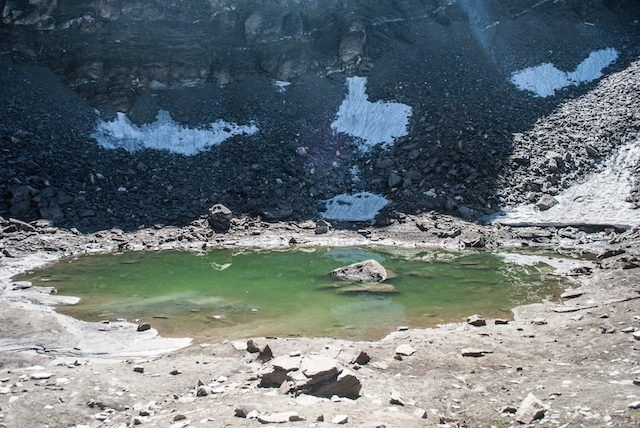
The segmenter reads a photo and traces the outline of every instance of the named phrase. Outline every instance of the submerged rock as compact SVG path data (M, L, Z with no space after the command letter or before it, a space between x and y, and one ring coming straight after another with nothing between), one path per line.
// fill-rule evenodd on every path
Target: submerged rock
M381 282L385 281L389 277L387 270L378 262L372 259L370 259L343 267L338 268L329 273L333 276L343 280L362 283Z
M348 294L367 293L380 294L397 293L398 291L395 286L391 284L381 283L364 283L366 284L361 284L343 287L338 288L337 292L341 294Z

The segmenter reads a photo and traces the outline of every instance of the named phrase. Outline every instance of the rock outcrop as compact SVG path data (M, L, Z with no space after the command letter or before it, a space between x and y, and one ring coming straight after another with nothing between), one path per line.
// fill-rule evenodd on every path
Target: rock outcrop
M329 398L333 396L352 398L358 398L362 386L360 380L349 370L333 359L318 355L311 355L307 356L282 356L274 359L262 367L258 375L261 387L278 387L284 393L291 393L295 395L305 394Z

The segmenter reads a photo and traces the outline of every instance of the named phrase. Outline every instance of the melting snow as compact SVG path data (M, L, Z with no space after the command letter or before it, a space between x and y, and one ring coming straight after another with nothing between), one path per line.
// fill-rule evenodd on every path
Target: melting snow
M407 127L412 111L411 107L402 103L380 101L374 102L369 101L366 92L367 77L352 77L347 79L348 87L348 93L338 110L336 119L331 125L332 129L339 133L344 133L360 139L359 150L363 152L367 152L376 145L381 144L386 148L398 138L407 135Z
M291 84L291 83L292 82L275 80L273 84L276 89L277 93L282 93L286 92L286 91Z
M626 201L635 184L633 170L640 162L640 141L624 145L617 154L606 162L602 171L592 174L583 183L577 184L567 189L557 196L559 204L545 211L540 211L533 205L520 206L508 212L503 216L495 218L494 221L505 224L607 224L632 226L640 224L640 210L634 208L633 204Z
M526 90L531 92L540 97L546 97L554 95L556 91L574 85L591 82L602 77L602 70L616 61L618 57L618 53L613 47L601 50L593 51L586 59L581 62L573 72L565 72L560 70L551 63L545 63L538 66L524 69L513 73L511 77L511 82L521 90Z
M238 125L220 120L202 128L190 128L173 121L168 111L160 110L157 115L155 122L139 126L132 123L124 113L118 113L116 118L112 121L101 121L97 126L92 135L102 147L109 149L123 148L128 151L133 152L145 149L167 150L179 154L191 156L219 144L236 135L252 135L258 133L258 128L254 125Z
M366 192L351 194L342 194L334 197L326 201L326 210L322 215L325 219L341 221L368 221L374 219L381 209L388 205L388 200L382 196Z

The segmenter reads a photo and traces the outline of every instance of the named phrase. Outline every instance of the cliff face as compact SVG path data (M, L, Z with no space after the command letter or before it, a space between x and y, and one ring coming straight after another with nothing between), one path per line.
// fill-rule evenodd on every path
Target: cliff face
M373 66L372 61L383 56L398 43L441 43L436 40L417 40L413 26L423 26L432 21L445 28L465 23L484 36L488 29L480 27L527 15L548 21L553 19L584 20L596 13L620 14L634 6L632 0L596 1L568 0L554 3L523 0L508 2L491 1L481 2L438 0L409 0L389 2L374 2L363 0L277 0L268 2L251 0L86 0L70 1L46 0L1 0L0 5L2 22L0 47L16 60L45 64L64 77L69 85L98 105L110 105L121 111L131 107L135 93L146 88L192 86L208 82L227 84L257 74L265 74L275 79L289 81L309 73L328 75L344 72L368 72Z

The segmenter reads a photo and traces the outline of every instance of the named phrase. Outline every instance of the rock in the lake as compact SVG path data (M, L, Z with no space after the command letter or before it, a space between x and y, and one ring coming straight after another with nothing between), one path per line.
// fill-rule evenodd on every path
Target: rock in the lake
M399 292L394 285L386 283L362 283L360 284L337 288L336 292L340 294L356 294L360 293L381 294L391 294Z
M209 209L207 217L208 223L213 230L217 232L225 232L229 230L232 217L232 212L225 206L221 204L216 204Z
M524 424L530 424L535 421L543 418L546 412L546 409L544 405L533 393L529 393L525 399L523 400L516 413L515 418L517 422Z
M467 324L477 327L484 326L486 325L486 321L482 316L476 314L469 316L467 319Z
M403 344L401 345L400 345L396 348L395 353L397 355L405 356L409 356L413 355L416 351L413 347L407 344Z
M369 258L369 260L367 260L336 269L331 272L331 275L343 280L361 283L384 282L388 277L388 271L378 262Z
M548 195L543 195L540 199L536 205L536 207L541 211L545 211L560 203L557 199L552 196Z

